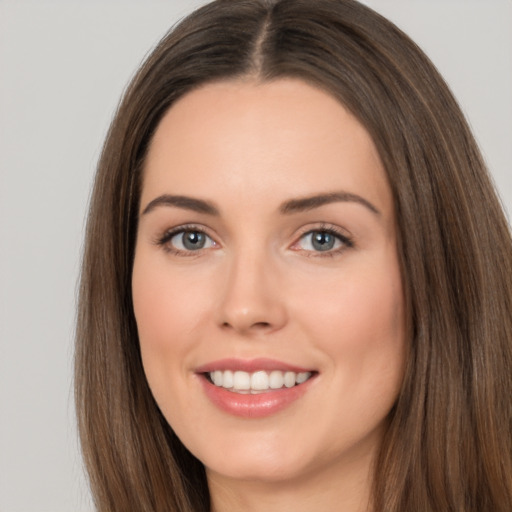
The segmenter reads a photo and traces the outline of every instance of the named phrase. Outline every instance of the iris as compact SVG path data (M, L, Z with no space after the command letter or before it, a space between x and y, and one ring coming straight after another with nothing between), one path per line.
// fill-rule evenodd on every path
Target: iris
M334 247L335 241L335 236L330 233L323 231L315 231L311 233L312 241L312 245L315 250L321 251L325 251L330 250Z

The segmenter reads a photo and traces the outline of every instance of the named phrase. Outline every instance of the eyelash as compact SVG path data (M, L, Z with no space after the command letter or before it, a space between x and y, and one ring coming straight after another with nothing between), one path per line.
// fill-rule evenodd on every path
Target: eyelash
M324 251L302 250L310 257L333 257L355 246L352 238L343 233L337 228L331 225L323 224L313 229L309 229L300 235L292 247L296 245L307 236L316 233L325 233L331 235L341 242L342 245L336 249ZM201 249L184 251L176 248L169 244L173 237L181 233L192 232L201 233L213 240L201 226L191 224L179 226L167 231L154 242L168 253L179 256L191 257L196 256L203 251ZM301 249L293 249L297 251L301 251Z
M188 225L182 225L167 231L160 237L156 240L156 244L161 247L167 252L174 255L181 256L190 257L197 256L201 251L201 249L194 251L184 251L176 248L169 244L170 240L175 236L181 233L193 232L196 233L201 233L213 240L202 227L196 225L190 224Z
M296 245L307 236L316 233L325 233L333 236L341 242L341 246L336 249L328 250L324 252L320 251L305 251L308 257L334 257L340 254L346 250L354 247L354 243L352 238L333 225L322 224L319 226L305 231L299 236L297 241L292 245Z

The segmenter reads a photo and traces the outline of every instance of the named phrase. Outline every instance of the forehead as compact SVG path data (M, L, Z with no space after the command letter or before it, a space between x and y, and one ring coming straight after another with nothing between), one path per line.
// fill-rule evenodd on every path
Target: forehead
M267 202L280 202L284 195L297 197L340 189L354 193L364 193L369 200L378 204L383 209L389 208L391 199L385 173L372 140L360 122L329 94L302 81L294 79L281 79L273 82L261 83L242 81L231 81L208 84L184 96L167 112L157 129L149 150L144 172L142 205L156 195L166 193L205 196L218 195L220 200L242 198L246 203L263 196Z

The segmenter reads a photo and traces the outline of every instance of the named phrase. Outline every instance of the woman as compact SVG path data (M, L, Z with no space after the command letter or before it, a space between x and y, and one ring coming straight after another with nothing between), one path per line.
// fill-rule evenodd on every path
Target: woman
M473 138L456 103L431 63L403 33L377 14L353 0L263 1L218 1L201 8L170 32L145 62L127 90L107 137L91 202L81 284L76 367L76 394L82 445L98 510L250 510L441 511L508 511L512 509L512 318L512 243L509 229Z

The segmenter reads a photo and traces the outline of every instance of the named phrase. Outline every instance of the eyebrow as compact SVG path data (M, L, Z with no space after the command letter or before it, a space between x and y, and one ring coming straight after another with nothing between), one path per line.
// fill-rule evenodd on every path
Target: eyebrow
M178 195L172 195L164 194L152 200L145 208L142 213L142 216L152 211L159 206L171 206L196 212L215 216L219 216L219 210L211 202L186 196Z
M373 213L380 216L381 212L369 201L358 195L342 191L342 192L325 193L286 201L279 208L280 213L285 215L297 213L314 209L329 204L337 202L355 202L365 207ZM214 216L220 216L219 210L213 203L205 200L194 198L188 196L164 194L152 200L144 209L141 215L147 214L161 206L170 206Z
M342 191L341 192L325 193L287 201L281 205L280 210L281 214L291 214L305 211L317 208L329 204L337 202L355 202L365 207L380 217L381 213L371 202L358 195Z

